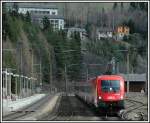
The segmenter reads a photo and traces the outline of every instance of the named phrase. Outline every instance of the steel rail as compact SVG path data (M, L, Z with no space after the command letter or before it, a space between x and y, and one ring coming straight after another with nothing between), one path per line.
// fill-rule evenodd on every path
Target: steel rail
M142 102L130 99L126 99L127 101L133 103L133 105L128 107L127 109L122 112L121 117L125 120L132 120L127 118L127 117L129 113L144 106L146 106L146 104L142 103ZM141 119L144 119L143 116L144 115L141 115ZM143 111L142 113L144 114Z

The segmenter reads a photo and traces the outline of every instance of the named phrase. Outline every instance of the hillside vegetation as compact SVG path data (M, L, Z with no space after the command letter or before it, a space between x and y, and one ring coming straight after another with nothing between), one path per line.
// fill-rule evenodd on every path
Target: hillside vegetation
M19 14L14 11L11 12L3 11L3 65L3 69L8 68L15 69L14 73L17 73L22 74L26 76L32 76L38 79L39 83L38 82L39 85L41 78L43 83L44 82L49 83L52 78L54 82L55 81L58 81L59 83L55 82L54 85L58 86L62 86L63 85L63 81L65 81L65 67L67 67L68 79L73 80L79 80L80 78L81 60L81 56L80 49L81 47L79 35L78 33L75 33L69 41L66 37L66 33L62 30L58 31L54 31L51 26L49 22L48 22L46 27L42 28L35 24L31 23L30 15L29 14L23 15ZM78 65L76 66L69 67L67 66L74 63ZM68 51L66 50L74 50L74 52L65 52L63 51ZM40 63L41 65L41 76L40 73ZM44 18L43 21L45 21Z
M3 49L3 69L8 68L14 69L14 73L22 74L26 76L38 78L38 85L41 81L44 83L49 83L53 80L53 84L58 87L65 86L66 74L68 81L81 81L84 77L84 81L86 78L85 73L88 67L82 64L85 63L87 64L92 63L101 63L106 65L102 68L98 66L96 71L96 67L89 67L89 77L101 74L105 71L107 64L111 61L112 57L115 57L116 62L119 72L126 73L127 55L123 50L128 50L130 61L129 59L130 67L130 73L145 73L147 69L147 48L148 44L147 42L148 38L147 31L147 3L132 3L128 4L118 3L112 3L105 6L104 7L93 4L100 9L95 9L92 3L86 3L86 7L83 2L82 4L75 4L78 6L77 9L72 8L73 4L69 3L58 4L62 7L62 12L64 15L66 24L65 27L70 27L74 26L86 29L88 36L85 41L81 42L80 38L79 33L76 32L71 35L71 39L68 39L65 30L53 30L53 29L47 17L44 17L42 21L43 23L43 29L38 25L31 23L31 18L28 11L26 15L18 14L18 9L15 3L14 6L13 11L8 11L3 3L2 19ZM117 41L108 39L96 40L96 29L100 27L115 27L119 25L127 25L130 29L130 33L129 37L124 37L123 41ZM86 53L82 55L81 49L87 49ZM112 8L107 7L111 6Z
M38 64L40 63L40 59L39 59L41 56L41 62L48 61L45 65L48 66L49 58L48 56L49 52L48 50L50 46L48 45L44 45L44 41L46 44L47 40L41 37L42 34L44 38L44 36L38 26L25 21L23 17L18 15L16 16L15 16L11 13L6 13L3 19L6 21L2 21L5 23L3 27L3 31L5 31L5 35L3 35L3 49L7 48L8 49L14 49L14 52L4 51L3 64L3 68L7 68L8 66L17 70L15 72L19 73L20 72L25 75L30 76L31 76L31 72L32 56L33 54L33 64ZM39 69L38 66L36 67L34 67L34 73L39 73ZM22 57L22 67L20 61L21 58L19 57ZM42 67L42 71L45 71L45 69L46 68ZM39 76L35 74L34 76L36 77ZM13 60L12 58L13 56Z
M93 21L95 20L95 23L91 21L89 16L89 23L86 24L86 28L90 41L87 42L86 47L90 53L96 54L96 55L100 57L106 61L111 61L112 57L115 57L116 61L117 67L119 67L119 72L126 73L127 67L126 68L127 57L127 53L123 52L124 50L128 50L129 56L130 69L130 73L145 73L147 70L147 62L148 42L148 30L147 26L148 14L147 10L148 6L146 2L138 3L140 2L134 3L136 2L130 2L128 5L123 3L114 3L111 9L105 11L105 7L103 8L102 8L101 12L96 14L96 12L94 11L98 11L99 10L90 10L91 14L92 12L94 13L95 12L95 19L93 19ZM112 39L105 39L97 40L96 35L96 31L99 27L103 28L107 27L108 28L112 28L112 29L118 26L121 25L128 26L130 30L130 32L129 36L124 36L123 40L117 41L116 41Z

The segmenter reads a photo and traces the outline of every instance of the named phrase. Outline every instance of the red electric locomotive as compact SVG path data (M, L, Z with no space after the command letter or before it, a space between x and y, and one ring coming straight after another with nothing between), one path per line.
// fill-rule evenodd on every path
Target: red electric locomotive
M113 75L104 75L102 76L98 76L94 81L94 82L97 87L96 86L97 94L97 101L96 99L97 106L104 107L112 106L116 106L122 108L124 108L124 93L125 95L124 88L124 80L121 76Z
M78 89L78 96L79 96L87 102L90 103L94 104L97 107L102 108L115 107L124 108L124 98L125 94L124 87L124 80L121 76L117 75L102 75L97 77L93 79L92 79L87 82L82 83Z

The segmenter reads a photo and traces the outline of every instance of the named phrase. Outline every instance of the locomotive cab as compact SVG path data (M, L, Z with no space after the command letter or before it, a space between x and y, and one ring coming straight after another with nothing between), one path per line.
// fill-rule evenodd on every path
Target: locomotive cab
M102 108L109 107L115 107L124 108L124 80L121 76L113 75L104 75L99 77L98 76L97 83L97 102L99 107L104 107Z

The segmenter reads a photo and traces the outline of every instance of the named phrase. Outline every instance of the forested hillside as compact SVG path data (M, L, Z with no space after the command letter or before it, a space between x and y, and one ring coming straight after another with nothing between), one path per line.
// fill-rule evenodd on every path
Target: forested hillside
M128 50L129 55L130 69L130 73L142 73L146 72L147 65L148 37L147 32L148 30L147 25L148 27L147 18L147 4L145 3L133 3L125 4L126 6L125 8L124 3L114 3L111 9L108 9L106 12L104 8L103 8L100 15L100 20L95 23L96 24L90 22L86 24L86 27L90 41L89 42L85 44L87 49L92 53L95 54L100 57L106 61L111 61L112 57L115 57L117 66L118 72L126 73L127 68L125 64L126 64L127 60L127 52L124 50ZM123 41L116 41L112 39L105 39L97 40L95 35L96 33L96 28L99 27L109 27L114 28L118 25L124 25L129 27L130 29L130 34L128 37L124 36Z
M42 22L43 24L43 29L38 25L31 22L31 18L29 12L25 15L21 14L18 14L18 9L17 4L13 4L13 12L6 8L4 3L3 6L3 19L2 23L3 29L2 28L3 40L3 68L11 68L15 70L13 72L22 74L28 76L33 76L46 83L48 83L52 80L55 81L56 86L62 86L67 74L67 78L71 81L79 81L86 78L85 74L87 69L83 63L89 64L96 63L102 63L104 67L89 67L89 78L92 73L92 77L96 75L101 74L106 70L107 63L111 61L112 57L115 57L118 72L126 73L126 68L127 56L126 52L121 52L127 49L129 54L130 70L131 73L145 73L147 69L147 54L148 38L147 31L148 33L147 15L148 17L147 8L147 3L130 3L110 3L106 5L105 3L55 3L61 11L60 12L64 15L65 21L65 28L70 27L77 27L86 29L87 33L86 41L81 41L79 33L75 32L75 33L71 35L71 39L68 39L65 30L56 30L54 31L47 17L43 18ZM114 28L119 25L124 25L130 27L130 33L129 37L124 37L123 41L117 41L108 39L96 40L96 29L100 27L105 27ZM81 49L87 49L86 53L81 51ZM46 2L41 4L46 5ZM48 7L51 3L47 4Z
M47 18L43 18L43 22L44 28L42 28L38 25L31 23L31 18L29 12L25 15L19 14L14 10L15 11L7 11L4 5L3 8L3 62L3 69L8 68L14 69L13 73L19 73L26 76L32 76L39 79L38 80L38 81L42 81L44 83L49 83L51 79L55 81L54 86L63 86L63 81L65 81L65 67L69 65L70 64L74 63L78 64L78 66L68 67L67 71L68 75L68 79L73 80L79 80L80 78L80 73L81 65L80 67L81 59L82 59L80 50L81 46L80 38L78 33L73 34L71 39L67 39L66 37L66 33L62 30L60 30L54 31L49 22ZM68 50L72 50L75 52L64 52ZM74 76L77 75L78 73L78 76Z

